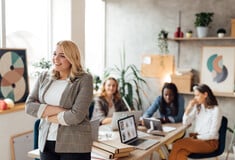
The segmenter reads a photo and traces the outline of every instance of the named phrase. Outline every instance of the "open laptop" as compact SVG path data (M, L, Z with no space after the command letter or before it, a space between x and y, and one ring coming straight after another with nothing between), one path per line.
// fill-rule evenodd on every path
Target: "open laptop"
M113 131L118 130L118 128L117 121L121 118L131 115L134 115L135 121L137 126L139 121L139 120L142 114L142 111L123 111L119 112L114 112L112 118L111 127Z
M149 129L163 131L162 124L160 120L155 118L143 118L144 123L145 127Z
M135 147L139 149L145 150L158 143L159 141L160 140L153 139L149 139L139 138L137 132L137 127L136 127L134 115L130 115L130 116L125 117L118 120L118 127L121 143L127 144Z
M162 122L158 119L154 118L143 118L144 123L145 127L149 130L146 132L153 134L161 136L165 136L165 133L175 130L177 128L170 126L165 126L167 125L162 126Z
M99 130L100 123L99 119L94 120L90 121L91 125L92 139L93 141L97 141L98 140Z

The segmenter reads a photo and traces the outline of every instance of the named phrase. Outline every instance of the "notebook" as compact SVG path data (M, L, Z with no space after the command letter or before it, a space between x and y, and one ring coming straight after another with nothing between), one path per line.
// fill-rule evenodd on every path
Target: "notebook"
M113 131L118 130L118 128L117 121L121 118L131 115L134 115L135 119L135 122L139 122L139 120L142 114L142 111L122 111L120 112L114 112L112 118L111 127ZM137 123L136 123L137 125L139 124Z
M118 127L121 143L127 144L135 147L136 148L140 149L145 150L158 143L159 143L159 140L153 139L149 139L139 138L137 132L137 127L136 127L134 115L130 115L130 116L125 117L118 120Z
M99 128L100 124L99 119L94 120L90 121L91 124L92 138L93 141L97 141L98 139L99 132Z

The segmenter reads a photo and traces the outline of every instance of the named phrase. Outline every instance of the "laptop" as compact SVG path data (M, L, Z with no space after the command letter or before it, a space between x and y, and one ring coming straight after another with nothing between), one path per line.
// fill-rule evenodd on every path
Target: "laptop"
M100 123L99 119L94 120L90 121L91 125L92 139L93 141L97 141L98 140L99 130Z
M163 131L163 129L162 124L160 120L155 118L143 118L144 124L147 129L149 129Z
M117 121L121 118L131 115L134 115L135 121L135 122L139 122L139 120L142 114L142 111L138 110L140 111L126 111L114 112L112 118L111 127L113 131L118 130L118 128ZM138 123L135 124L138 125Z
M125 117L118 120L118 127L121 143L127 144L139 149L145 150L158 143L159 143L159 140L153 139L149 139L139 138L137 132L137 127L136 127L134 115L130 115L130 116Z
M147 133L149 133L161 136L165 136L166 133L172 131L176 129L175 127L169 126L165 126L167 125L162 126L162 122L158 119L154 118L143 118L144 124L147 129L148 129Z

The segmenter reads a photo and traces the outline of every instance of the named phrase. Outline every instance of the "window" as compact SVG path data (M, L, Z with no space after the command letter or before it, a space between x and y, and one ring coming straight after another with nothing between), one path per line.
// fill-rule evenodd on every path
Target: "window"
M25 48L27 53L27 60L29 76L33 75L34 69L32 65L34 63L43 57L50 60L52 53L57 42L63 39L71 39L71 28L72 22L77 19L71 19L71 0L1 0L0 3L1 10L0 15L0 47L9 48ZM104 58L104 35L105 13L105 2L101 0L84 0L86 9L85 18L85 62L86 68L89 68L92 73L98 75L102 75L105 63Z
M96 75L103 76L103 72L105 63L104 59L105 59L104 43L105 29L105 2L101 0L86 0L85 25L85 62L86 66L91 72L91 73Z
M66 0L14 0L2 0L0 5L1 9L0 20L1 28L2 35L0 39L0 47L9 48L25 48L27 55L27 63L29 76L32 80L31 76L34 71L32 64L42 58L50 59L56 43L58 40L65 39L70 39L71 32L70 11L71 13L70 5L70 1Z

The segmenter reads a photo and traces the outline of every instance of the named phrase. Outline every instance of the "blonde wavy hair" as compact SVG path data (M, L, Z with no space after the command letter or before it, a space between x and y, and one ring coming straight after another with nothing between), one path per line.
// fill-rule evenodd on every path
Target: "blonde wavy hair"
M57 46L61 47L64 53L64 55L69 62L70 62L71 66L69 77L69 78L72 82L76 77L78 77L85 73L84 72L83 68L81 64L81 57L80 52L78 47L73 41L67 40L62 40L57 43ZM60 77L60 73L57 71L53 70L52 72L54 77L57 79L61 78Z

